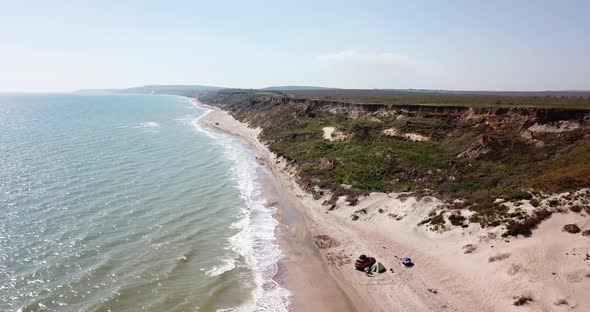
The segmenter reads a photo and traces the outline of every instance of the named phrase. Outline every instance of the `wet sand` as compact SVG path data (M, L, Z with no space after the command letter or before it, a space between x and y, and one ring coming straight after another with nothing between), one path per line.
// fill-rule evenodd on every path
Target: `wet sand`
M278 266L285 271L279 272L279 279L283 280L286 288L293 292L292 306L295 311L360 311L341 288L332 276L327 264L315 245L314 239L306 224L306 220L287 198L280 193L274 179L266 173L261 176L261 184L263 188L263 194L269 203L275 203L278 208L275 217L280 223L277 233L277 241L285 257Z

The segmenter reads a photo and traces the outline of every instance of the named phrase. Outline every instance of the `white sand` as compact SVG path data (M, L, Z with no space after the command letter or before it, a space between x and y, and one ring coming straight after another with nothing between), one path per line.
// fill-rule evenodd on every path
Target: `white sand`
M324 139L332 141L333 139L332 137L335 130L335 127L324 127L322 128L323 132L323 137Z
M389 128L384 130L383 129L382 133L389 136L398 136L400 135L400 131L398 129L394 128Z
M560 133L564 132L573 131L580 128L581 126L580 122L570 121L560 121L555 123L541 124L536 123L532 126L527 129L532 132L545 133Z
M403 137L411 141L426 141L431 140L426 136L424 136L417 133L404 133L402 134L398 129L394 128L389 128L382 131L382 133L386 135L391 136Z
M426 226L416 227L417 223L425 218L431 210L435 210L440 203L435 197L424 197L420 200L410 197L405 199L398 194L375 193L361 199L357 206L351 207L340 201L336 209L328 212L326 207L321 205L322 200L314 200L294 182L293 171L288 169L284 160L276 158L257 138L260 130L252 129L234 119L227 113L214 108L212 113L201 119L203 125L240 136L254 148L273 176L276 187L286 201L302 214L309 231L314 235L327 235L338 242L338 246L320 250L330 268L330 272L346 298L339 299L332 296L317 296L323 300L348 301L359 311L590 311L590 260L584 260L590 249L590 237L561 232L562 225L576 222L583 230L590 229L590 217L582 214L556 214L540 225L531 238L512 238L505 240L500 237L501 228L482 229L474 223L465 229L458 227L440 233L431 231ZM352 263L360 253L374 256L388 268L393 268L394 273L388 272L370 277L355 270ZM534 301L519 307L513 305L514 296L529 294ZM300 280L309 283L314 280L313 269L299 268L299 274L310 274ZM401 267L398 257L411 257L416 265L412 268ZM316 311L338 311L337 307L323 302L322 308ZM307 310L314 304L306 299L306 307L294 305L296 310ZM489 262L489 258L505 253L503 260ZM465 255L465 247L470 243L476 249ZM352 222L352 213L359 215L359 220ZM568 304L554 305L563 298ZM296 291L295 298L306 295ZM367 212L355 212L363 209Z
M415 133L407 133L403 135L406 138L412 141L428 141L429 139L428 137Z
M323 137L325 140L334 141L339 141L344 140L348 138L348 135L347 135L341 131L339 131L334 127L324 127L322 128L323 132Z

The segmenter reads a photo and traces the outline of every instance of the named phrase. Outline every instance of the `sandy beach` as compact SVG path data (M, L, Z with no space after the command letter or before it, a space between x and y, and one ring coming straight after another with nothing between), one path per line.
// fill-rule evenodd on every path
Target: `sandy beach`
M239 136L255 150L259 159L268 170L268 177L262 180L267 200L278 205L277 218L281 224L278 229L278 242L286 257L281 264L286 268L283 273L286 285L293 293L293 310L298 311L590 311L590 297L586 295L590 289L590 238L561 231L564 224L575 223L583 230L590 229L590 217L580 213L557 213L541 224L530 238L501 238L501 228L482 228L477 224L470 224L468 228L453 227L449 230L438 232L416 224L438 209L441 202L431 195L418 198L402 193L373 193L360 199L357 205L351 206L341 200L333 211L301 189L295 181L295 173L284 160L276 157L258 139L259 129L248 128L225 112L213 107L207 107L212 111L200 120L202 126ZM354 261L361 253L372 256L385 265L388 271L371 277L354 270ZM410 268L403 267L400 262L401 257L411 257L416 265ZM531 297L525 305L515 305L515 297ZM590 196L590 190L580 190L576 195L585 200Z

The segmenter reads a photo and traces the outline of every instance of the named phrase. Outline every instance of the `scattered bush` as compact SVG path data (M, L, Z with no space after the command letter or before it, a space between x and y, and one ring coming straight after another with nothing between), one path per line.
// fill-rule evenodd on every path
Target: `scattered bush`
M433 218L434 217L430 217L428 218L427 218L421 221L416 225L419 226L420 226L430 222Z
M507 226L507 231L501 235L504 236L502 237L524 235L522 236L528 237L532 235L532 229L536 228L538 224L547 219L551 216L552 212L545 209L540 209L536 211L531 215L524 220L520 222L511 221Z
M569 210L576 213L580 213L582 211L582 207L578 205L574 205L569 208Z
M441 225L445 224L445 221L442 212L441 214L434 216L436 217L431 218L430 223L433 225Z
M364 208L362 209L357 210L353 213L358 214L367 214L367 212L366 208Z
M552 199L548 202L549 206L553 207L557 207L555 206L559 205L559 200L557 199Z
M576 234L581 232L581 229L575 224L567 224L561 229L564 231L572 234Z
M463 225L463 224L466 219L465 216L452 214L448 218L452 225L456 226L460 226Z
M533 301L532 297L529 295L519 295L521 296L516 296L512 298L515 300L513 304L516 306L521 306L526 304L530 301Z
M505 222L508 216L508 207L504 205L494 204L488 204L484 205L474 205L469 209L476 212L469 219L470 222L475 223L479 223L481 227L494 226L498 226L504 222Z
M585 236L590 237L590 229L588 230L586 230L582 232L582 236Z
M561 305L567 305L569 304L566 298L557 298L554 303L554 305L558 306Z
M318 186L322 189L332 189L332 194L328 204L332 205L336 205L337 202L340 197L345 196L347 200L351 206L355 206L358 202L358 197L362 195L362 191L356 189L348 188L341 186L342 185L333 186L329 184L321 184Z
M513 276L525 270L524 266L520 264L513 264L515 263L511 264L507 270L507 273L512 276Z
M526 200L530 200L533 199L533 195L531 193L524 191L518 191L511 193L506 199L510 201Z
M510 257L510 254L508 253L501 253L496 255L495 255L488 258L488 262L494 262L504 260Z
M540 204L539 200L535 199L531 199L529 203L534 207L538 207Z
M464 252L465 254L469 254L476 250L477 248L477 246L473 244L468 244L464 246L463 245Z
M523 219L526 217L526 211L525 213L522 209L518 208L519 209L515 209L517 210L513 212L508 214L508 215L510 218Z
M351 206L355 206L357 205L359 201L357 196L354 196L350 195L349 197L348 195L346 200L347 200Z

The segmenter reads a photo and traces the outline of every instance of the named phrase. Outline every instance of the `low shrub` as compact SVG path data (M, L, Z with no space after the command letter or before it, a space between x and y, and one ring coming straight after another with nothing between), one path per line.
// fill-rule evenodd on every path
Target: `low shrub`
M519 208L515 210L515 211L508 214L509 217L514 219L518 219L522 220L523 219L527 216L525 212L521 209Z
M452 214L448 218L452 225L456 226L460 226L463 225L463 224L466 219L465 216Z
M427 218L421 221L416 225L419 226L420 226L425 224L431 222L431 221L433 218L434 217L430 217L428 218Z
M538 207L540 204L539 200L535 199L531 199L529 203L534 207Z
M476 250L477 248L477 246L472 244L468 244L464 246L463 245L464 252L465 254L469 254Z
M510 201L526 200L530 200L533 199L533 195L531 193L524 191L517 191L508 195L506 199Z
M512 298L515 300L513 304L516 306L521 306L526 304L530 301L533 301L532 297L529 295L519 295L521 296L516 296Z
M576 234L581 232L581 229L575 224L567 224L561 229L564 231L572 234Z
M526 270L524 266L522 264L518 264L512 263L507 270L507 273L512 276L513 276L521 272Z
M554 301L554 305L558 306L563 305L568 305L569 303L566 298L558 298Z
M576 213L580 213L582 210L582 206L576 205L569 207L569 210Z
M438 215L435 215L437 216L431 218L430 223L433 225L441 225L445 224L445 221L443 216L442 213Z
M359 200L358 201L358 196L352 195L348 195L350 196L347 196L346 200L348 201L351 206L356 206L358 204Z
M504 260L510 257L510 254L508 253L501 253L496 255L495 255L488 258L488 262L494 262Z
M539 209L530 216L526 218L522 222L511 221L508 223L506 232L502 234L502 237L524 235L522 236L528 237L532 235L532 229L534 229L543 221L547 219L551 216L552 212L545 209Z
M495 203L491 203L493 204L479 205L477 204L470 207L470 210L475 211L475 212L469 219L470 222L475 223L479 223L482 228L490 226L494 227L500 225L505 221L508 216L508 212L509 208L507 206Z
M339 185L335 186L327 185L320 185L320 188L325 189L333 188L332 195L328 204L335 205L338 200L341 196L345 196L347 201L351 206L355 206L358 202L358 197L362 195L362 191L355 189L343 187Z

